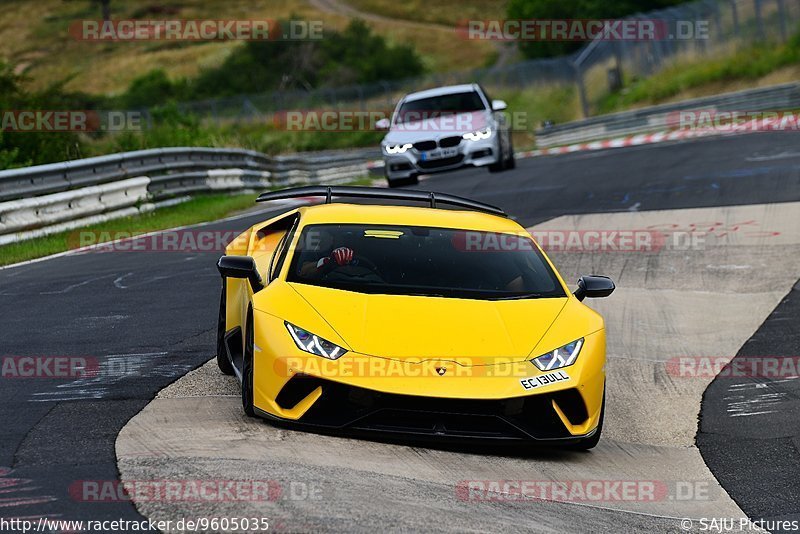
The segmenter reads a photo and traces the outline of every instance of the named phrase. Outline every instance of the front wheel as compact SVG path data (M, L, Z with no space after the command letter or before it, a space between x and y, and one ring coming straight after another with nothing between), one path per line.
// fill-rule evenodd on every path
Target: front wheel
M503 149L502 143L498 138L498 154L497 161L488 165L488 169L490 173L495 173L504 171L506 168L506 156Z
M226 325L226 282L223 278L218 319L217 334L217 338L216 361L221 372L226 375L234 375L234 370L227 352L225 343Z
M594 434L587 438L583 439L577 443L570 446L571 449L576 450L589 450L597 446L600 439L603 426L605 409L605 392L604 390L600 416L597 428Z
M506 170L511 170L516 168L515 152L513 146L513 141L510 133L509 136L509 150L508 159L506 165Z
M242 402L244 413L250 417L255 417L253 400L254 382L254 341L252 312L249 312L246 324L242 377Z

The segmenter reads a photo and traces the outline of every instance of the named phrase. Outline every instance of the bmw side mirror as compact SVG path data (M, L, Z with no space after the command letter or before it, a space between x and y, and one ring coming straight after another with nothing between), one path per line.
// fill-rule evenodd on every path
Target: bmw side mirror
M507 104L505 101L501 100L493 100L492 103L492 110L495 111L502 111L507 109Z
M609 296L615 289L615 284L609 277L597 275L583 276L578 280L578 287L573 295L581 302L586 298L600 298Z
M217 263L217 267L223 278L231 278L246 279L249 281L254 293L259 292L264 286L262 279L258 272L255 262L252 257L246 256L229 256L225 255L220 258Z
M389 119L385 118L383 118L376 121L375 125L375 129L378 130L389 130L390 128L390 123Z

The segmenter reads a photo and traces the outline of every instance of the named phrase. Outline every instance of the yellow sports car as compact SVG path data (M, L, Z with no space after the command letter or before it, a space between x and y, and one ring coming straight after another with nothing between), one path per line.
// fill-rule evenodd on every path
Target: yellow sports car
M229 245L217 264L223 280L218 329L217 360L222 373L235 374L241 382L243 407L246 414L313 430L411 436L436 439L525 440L587 449L596 446L602 429L604 406L605 331L602 317L581 302L586 297L605 297L615 289L609 277L583 276L572 293L531 235L496 207L455 196L429 192L355 187L310 186L263 193L258 202L321 195L327 202L295 209L250 228ZM366 198L381 204L331 203L332 197ZM427 206L391 205L390 201L423 201Z

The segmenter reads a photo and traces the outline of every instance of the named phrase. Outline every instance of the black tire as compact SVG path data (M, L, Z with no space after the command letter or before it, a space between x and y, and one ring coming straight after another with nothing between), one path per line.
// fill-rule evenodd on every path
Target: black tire
M501 142L498 142L498 149L499 153L497 162L488 165L488 169L490 173L494 173L501 172L505 169L506 163L505 156Z
M254 341L252 311L248 313L244 337L242 380L242 404L244 413L250 417L255 417L253 400L254 382Z
M221 372L226 375L234 375L234 370L227 353L224 340L226 332L226 283L224 279L223 280L218 318L217 339L216 358L218 366Z
M511 170L516 168L516 163L515 156L511 134L509 132L509 149L510 153L506 165L506 169Z
M605 391L604 389L600 418L596 431L592 436L584 439L577 443L570 446L571 449L583 451L590 450L598 445L601 435L603 426L605 409Z

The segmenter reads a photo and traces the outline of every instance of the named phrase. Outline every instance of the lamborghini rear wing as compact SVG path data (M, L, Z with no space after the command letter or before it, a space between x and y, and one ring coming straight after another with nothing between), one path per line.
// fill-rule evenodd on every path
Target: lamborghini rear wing
M261 202L311 196L326 196L326 203L331 203L334 196L341 197L392 200L403 201L420 201L429 202L431 208L436 208L438 204L443 204L460 207L504 217L508 216L503 210L495 206L448 194L414 190L391 190L380 188L349 186L332 187L328 186L306 186L267 192L260 195L256 201Z

